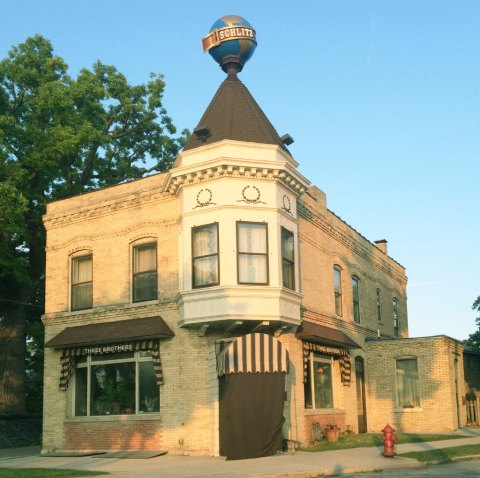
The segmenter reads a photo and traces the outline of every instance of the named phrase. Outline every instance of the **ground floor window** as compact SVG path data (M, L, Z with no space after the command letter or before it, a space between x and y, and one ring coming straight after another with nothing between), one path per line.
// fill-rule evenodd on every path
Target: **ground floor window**
M396 360L396 370L397 392L397 403L399 407L408 408L412 408L420 406L420 402L418 386L418 377L417 358L403 358Z
M309 409L334 408L333 380L333 358L319 354L314 352L310 352L306 380L304 385L305 395L305 408Z
M155 372L150 351L138 351L134 352L89 355L78 357L75 374L74 399L74 416L88 416L126 414L140 414L159 411L159 386L157 385Z

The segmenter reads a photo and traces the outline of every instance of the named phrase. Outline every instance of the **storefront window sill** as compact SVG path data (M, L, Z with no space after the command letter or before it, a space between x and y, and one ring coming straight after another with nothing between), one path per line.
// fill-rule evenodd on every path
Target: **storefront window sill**
M323 415L340 414L344 414L345 410L340 409L336 408L324 408L322 409L305 409L305 414L306 416L311 415Z
M119 421L126 421L130 422L137 421L142 421L161 420L161 416L160 413L145 413L136 415L135 414L121 415L106 415L84 416L79 416L67 418L65 421L67 423L72 422L70 423L88 422L90 423L94 421L106 422Z

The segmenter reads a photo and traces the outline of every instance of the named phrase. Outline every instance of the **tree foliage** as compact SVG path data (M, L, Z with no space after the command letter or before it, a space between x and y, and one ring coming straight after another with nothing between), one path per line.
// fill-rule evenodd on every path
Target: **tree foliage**
M475 351L480 352L480 315L475 319L478 330L472 334L470 334L468 339L464 343L470 348ZM480 313L480 297L479 295L472 305L472 309Z
M0 413L20 413L24 411L25 357L33 357L31 349L27 354L26 337L28 331L34 331L29 346L39 341L37 323L43 310L43 294L45 234L41 219L48 201L140 177L152 172L163 172L170 168L188 132L175 136L176 130L162 103L165 84L161 75L152 74L147 84L131 85L115 67L96 62L91 69L83 68L76 78L69 77L66 62L54 54L52 44L40 35L36 35L10 50L7 58L0 62Z

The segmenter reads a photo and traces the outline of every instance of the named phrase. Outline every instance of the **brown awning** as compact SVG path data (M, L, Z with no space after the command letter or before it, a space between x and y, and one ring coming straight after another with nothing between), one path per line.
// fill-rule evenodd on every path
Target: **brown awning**
M172 337L175 335L160 316L140 318L119 321L84 325L80 326L68 327L54 337L45 344L46 347L59 348L69 348L83 346L87 346L147 340Z
M323 344L346 348L361 348L361 346L347 336L346 334L339 330L315 323L307 321L302 321L300 328L297 330L296 337L303 340L315 343Z

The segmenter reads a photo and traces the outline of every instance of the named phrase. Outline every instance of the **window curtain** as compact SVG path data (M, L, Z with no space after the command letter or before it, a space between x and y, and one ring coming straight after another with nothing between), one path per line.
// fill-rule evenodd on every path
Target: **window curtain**
M194 286L200 286L214 284L218 281L218 258L217 229L216 224L196 229L193 233L193 266Z
M241 283L267 283L267 232L266 225L262 224L239 224L238 234L239 248L239 278Z
M418 380L417 359L402 359L397 361L397 383L398 405L402 407L419 406Z
M83 257L75 258L73 260L72 283L75 284L87 282L92 282L92 255Z
M83 352L86 347L82 346L83 347L69 348L64 349L60 358L61 367L61 371L59 383L59 391L66 391L68 388L69 382L75 368L75 358L84 354ZM163 374L160 356L160 347L159 340L147 340L143 341L131 342L134 351L151 351L153 365L155 371L156 381L158 386L163 385ZM125 343L120 345L126 345Z
M146 246L138 246L133 250L135 250L134 259L134 272L137 273L141 272L148 271L156 270L156 245L150 244Z
M209 227L204 227L196 229L194 232L193 253L194 257L204 256L218 253L217 252L217 238L216 227L211 226Z

